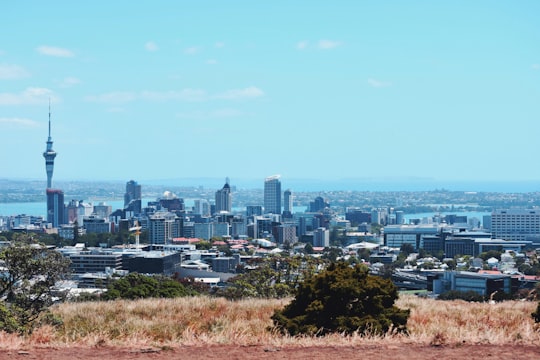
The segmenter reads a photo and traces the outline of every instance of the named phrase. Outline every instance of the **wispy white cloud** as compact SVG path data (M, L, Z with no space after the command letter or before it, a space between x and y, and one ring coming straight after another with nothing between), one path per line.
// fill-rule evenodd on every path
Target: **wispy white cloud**
M215 96L215 98L221 99L234 100L238 100L254 98L260 97L264 96L264 92L260 89L256 87L253 86L242 89L235 89L229 90Z
M251 99L264 96L264 92L260 89L254 86L241 89L233 89L212 95L201 89L192 89L188 88L177 91L141 91L137 92L127 91L112 92L96 95L90 95L85 97L85 101L94 102L115 104L130 103L128 102L139 101L164 102L169 101L192 102L197 102L208 101L213 99L234 100Z
M75 77L67 77L65 78L59 82L59 86L63 88L69 88L77 85L81 83L81 80Z
M309 42L304 40L303 41L299 41L296 46L297 49L299 50L303 50L307 48L309 44Z
M533 70L540 70L540 63L535 63L537 64L532 64L532 66L531 66Z
M188 55L194 55L200 52L201 48L196 46L191 46L193 47L189 47L185 49L184 48L184 53Z
M376 79L370 78L367 81L370 86L377 88L388 87L392 85L392 83L385 81L381 81Z
M215 45L216 48L221 48L225 47L225 43L223 42L216 42Z
M62 57L73 57L76 55L71 50L63 48L43 45L36 48L36 49L40 54L49 56Z
M45 88L30 87L19 93L0 93L0 105L33 105L46 104L49 100L53 102L59 101L59 99L52 90Z
M2 64L0 64L0 79L4 80L11 79L16 79L25 78L30 76L29 72L27 71L22 67L18 65Z
M231 118L238 117L246 115L245 113L239 110L235 109L227 108L219 109L211 111L197 111L185 112L176 114L177 118L194 120L198 120L218 118Z
M338 41L322 39L317 44L319 49L327 50L328 49L332 49L342 45L342 41Z
M7 126L21 128L36 128L40 126L40 124L36 121L24 118L0 118L0 124L4 126L4 125Z
M149 41L145 43L145 48L147 51L154 52L158 50L159 48L156 43L152 41Z
M208 59L207 61L206 59L206 64L213 65L218 64L218 61L214 59Z

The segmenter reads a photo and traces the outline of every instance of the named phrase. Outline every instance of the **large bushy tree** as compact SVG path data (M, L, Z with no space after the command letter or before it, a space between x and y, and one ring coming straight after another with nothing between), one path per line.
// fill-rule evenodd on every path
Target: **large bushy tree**
M295 298L281 310L276 310L272 318L274 325L279 331L293 335L305 334L312 335L323 335L333 332L349 334L356 332L363 334L383 334L392 329L397 332L405 332L409 314L409 310L399 309L393 304L398 297L397 288L390 280L368 274L368 268L360 264L352 266L344 262L338 262L330 265L326 270L307 279L299 285Z
M126 276L112 281L107 287L107 291L103 298L107 300L120 299L163 298L169 298L196 295L195 291L188 289L174 279L161 275L152 276L135 273L131 273Z
M53 292L54 285L60 280L64 279L69 273L70 260L62 256L59 252L49 249L45 245L34 242L31 237L25 235L20 237L9 245L0 251L0 261L5 269L0 277L0 329L10 332L23 332L30 331L34 323L38 318L54 302L54 297L59 295Z

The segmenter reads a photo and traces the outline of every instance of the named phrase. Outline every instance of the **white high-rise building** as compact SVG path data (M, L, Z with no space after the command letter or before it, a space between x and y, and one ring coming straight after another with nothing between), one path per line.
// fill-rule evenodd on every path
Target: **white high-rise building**
M152 244L168 244L171 240L175 238L180 237L181 229L181 224L182 220L173 213L167 212L157 212L149 218L149 239Z
M540 210L524 209L510 209L506 210L497 210L492 212L491 217L491 229L492 237L498 239L522 241L525 240L532 240L535 238L540 238Z

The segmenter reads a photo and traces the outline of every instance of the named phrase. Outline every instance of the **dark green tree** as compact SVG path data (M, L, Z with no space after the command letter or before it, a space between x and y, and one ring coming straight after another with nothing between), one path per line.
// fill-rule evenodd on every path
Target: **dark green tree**
M481 302L485 301L485 297L482 295L472 290L466 291L450 290L440 294L437 299L440 300L462 300L470 302Z
M495 258L499 260L501 260L501 251L493 250L489 250L489 251L481 253L478 257L485 261L486 261L491 258Z
M0 252L0 259L5 270L0 278L0 296L3 300L0 304L0 328L9 332L28 332L32 330L33 326L42 313L46 312L49 306L53 304L54 299L53 288L58 281L64 279L69 273L70 260L62 256L59 252L49 249L45 246L34 242L30 236L24 235Z
M185 287L177 281L171 278L160 275L150 276L137 273L131 273L126 276L113 281L107 287L107 291L103 297L104 300L125 299L158 298L169 298L196 295L196 292Z
M536 323L540 323L540 303L539 301L536 309L531 315Z
M405 256L405 257L412 253L414 253L414 247L412 244L408 243L405 243L401 245L400 249L400 253L404 254Z
M344 262L331 263L326 270L307 279L299 285L295 298L281 310L276 310L272 317L274 325L280 332L295 336L300 334L317 335L323 335L333 332L349 334L356 332L363 334L384 334L390 330L398 332L406 332L406 325L410 311L397 308L394 303L398 296L397 287L389 280L368 274L368 268L360 264L352 266Z

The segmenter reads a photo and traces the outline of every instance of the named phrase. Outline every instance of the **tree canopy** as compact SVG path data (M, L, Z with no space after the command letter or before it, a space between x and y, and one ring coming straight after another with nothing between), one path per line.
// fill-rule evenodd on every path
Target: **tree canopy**
M405 332L409 311L397 308L394 303L398 296L397 289L390 280L368 274L368 268L360 264L352 266L344 262L329 264L327 269L307 279L299 284L295 299L281 310L276 310L272 318L274 325L279 331L293 335L305 334L312 335L323 335L333 332L349 334L356 332L363 334L383 334L391 330L399 332Z
M0 328L9 332L21 332L30 331L34 322L54 301L53 287L60 280L64 279L69 273L70 260L62 256L59 252L49 249L42 244L35 243L30 236L22 236L0 252L0 260L5 271L0 278L0 298L4 301L0 302Z
M104 296L104 300L112 300L121 298L126 299L155 298L170 298L195 295L195 292L186 288L176 280L161 275L153 276L145 275L137 273L131 273L126 276L113 281L107 286L107 291Z

